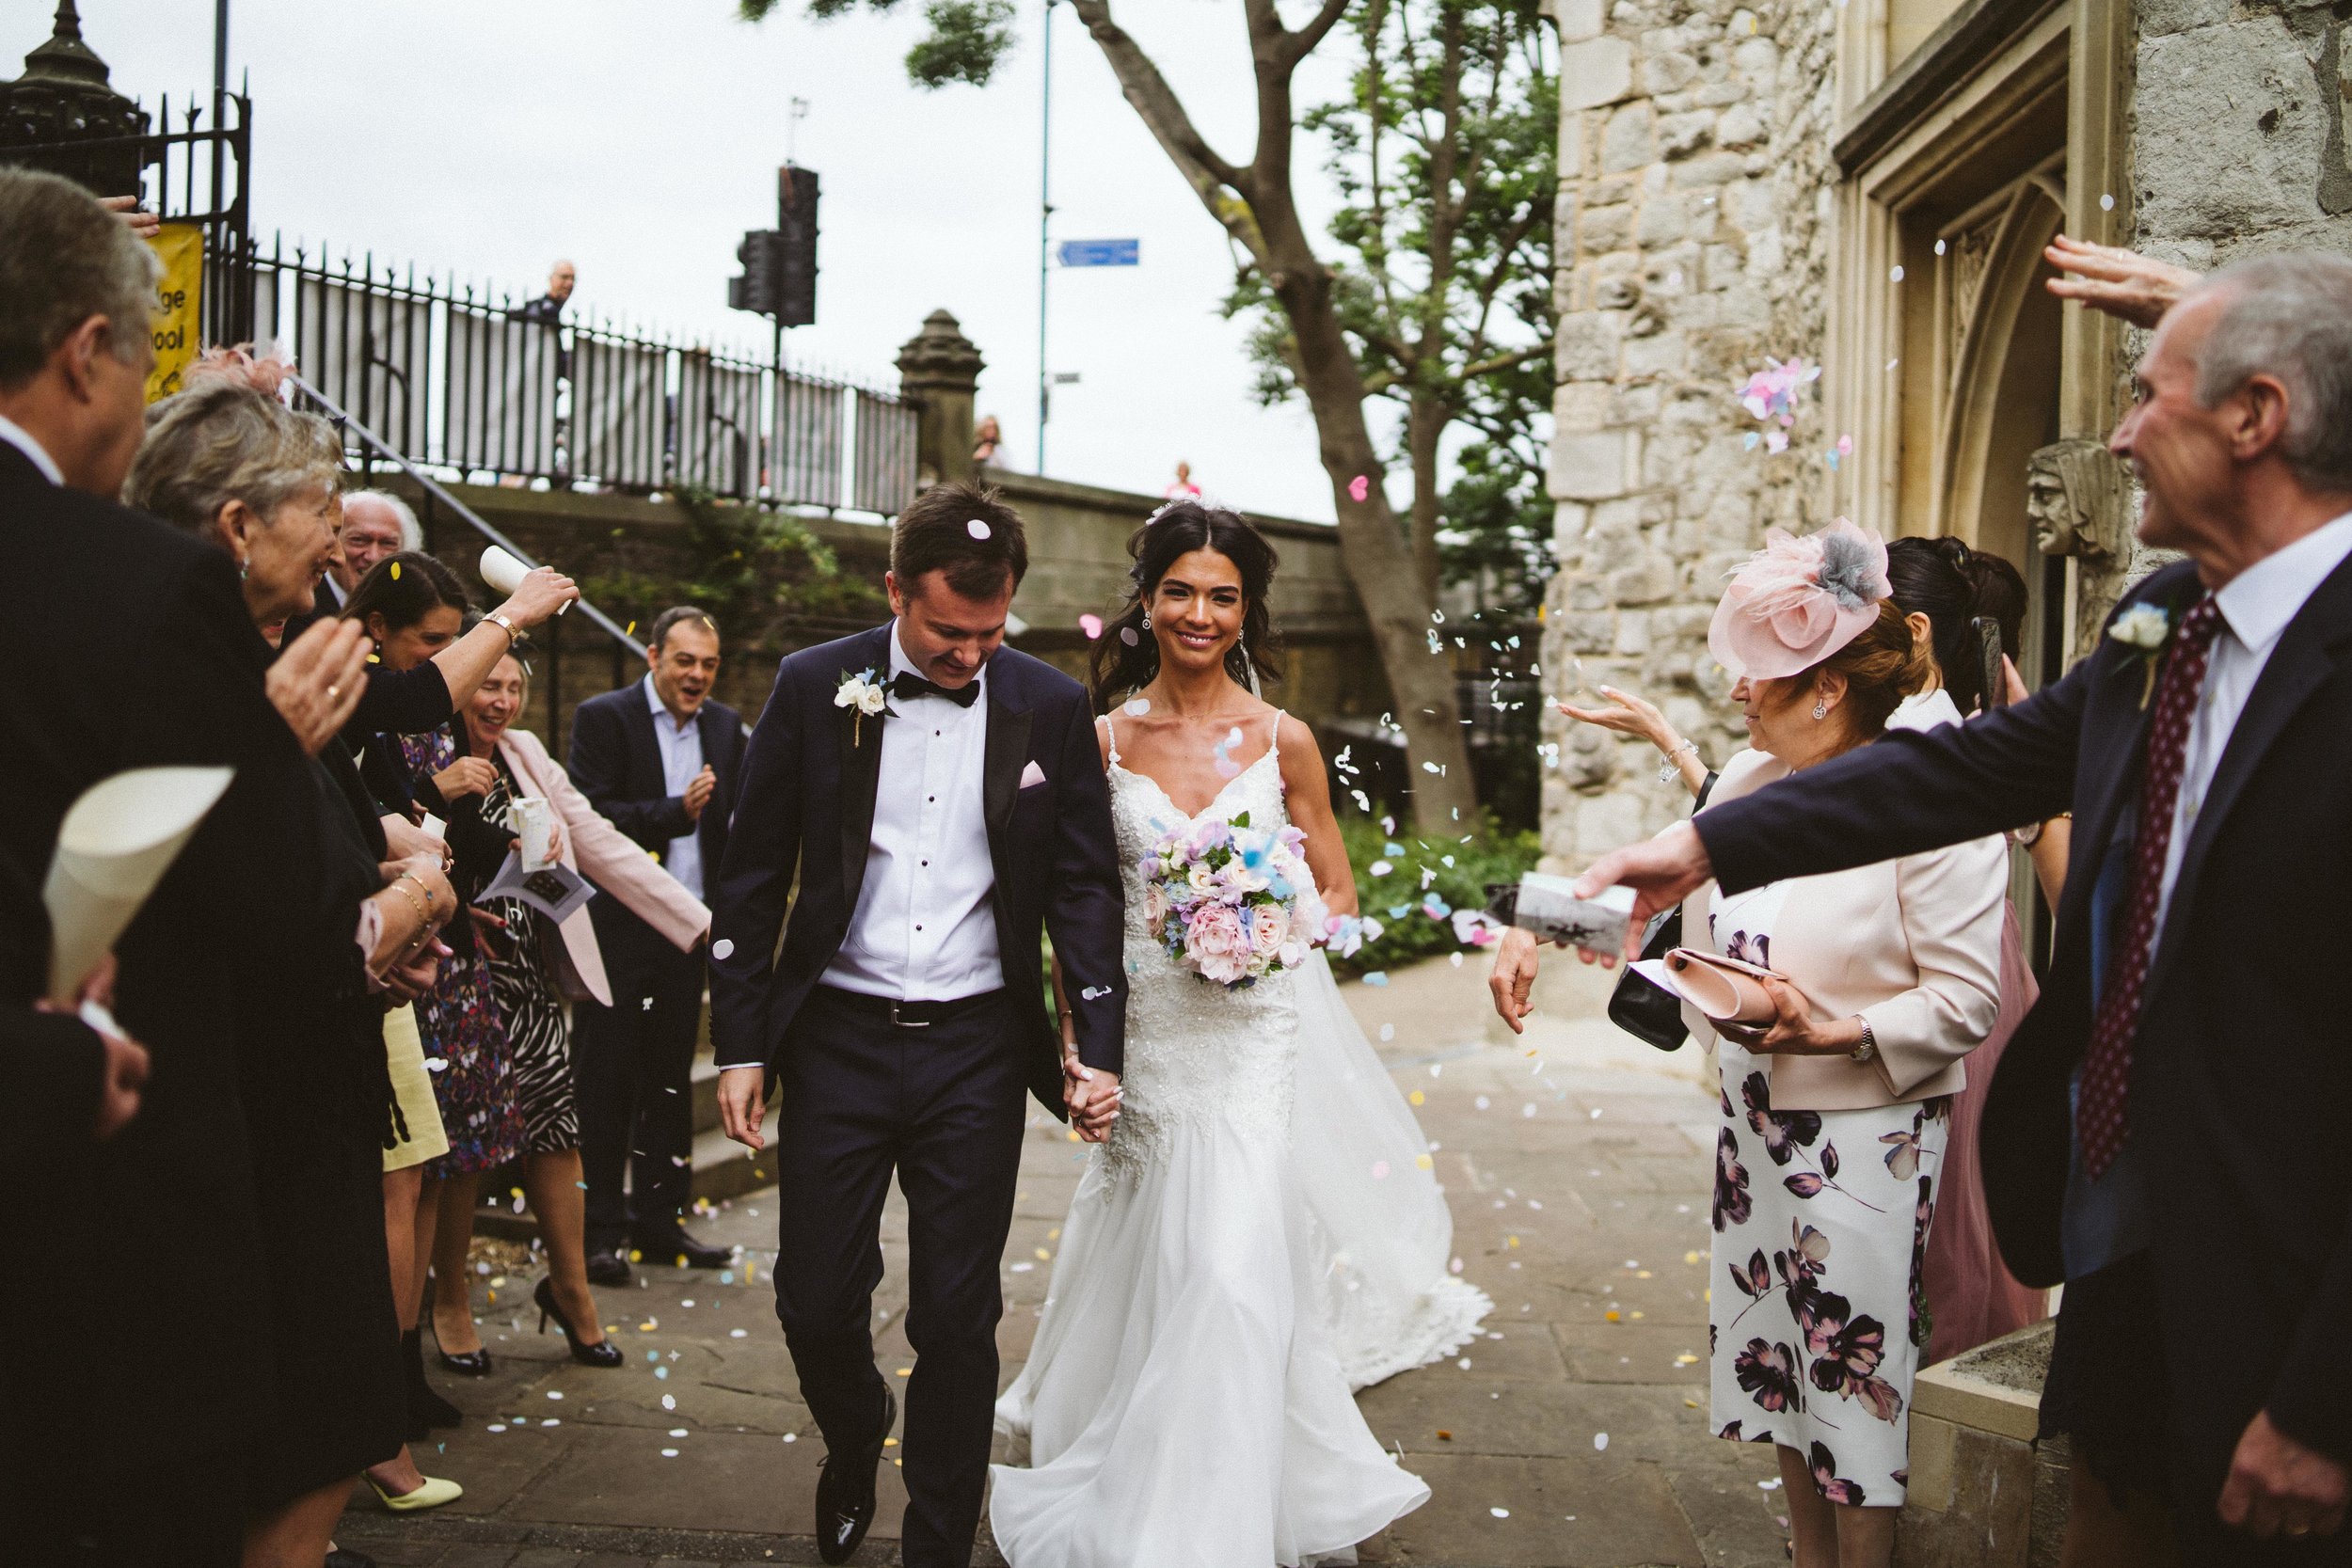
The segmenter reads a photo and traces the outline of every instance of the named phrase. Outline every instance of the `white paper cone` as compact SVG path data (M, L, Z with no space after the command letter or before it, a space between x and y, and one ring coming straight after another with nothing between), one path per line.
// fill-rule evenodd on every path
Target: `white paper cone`
M231 768L215 767L170 767L128 770L94 784L78 799L64 816L43 893L53 936L49 981L50 1001L71 1007L84 979L110 949L234 776Z
M492 545L485 547L478 563L478 572L486 585L501 594L510 595L517 590L531 568L518 558L501 546ZM558 609L557 614L562 614L569 609L567 603Z

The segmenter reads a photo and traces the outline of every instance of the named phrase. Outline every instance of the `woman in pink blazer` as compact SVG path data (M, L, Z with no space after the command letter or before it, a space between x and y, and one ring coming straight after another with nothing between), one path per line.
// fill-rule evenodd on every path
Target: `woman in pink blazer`
M1776 1018L1759 1026L1715 1025L1685 1005L1694 1037L1715 1040L1720 1079L1710 1319L1712 1421L1724 1437L1777 1446L1799 1562L1888 1563L1909 1472L1907 1440L1912 1382L1926 1338L1920 1275L1965 1057L1988 1037L1999 1014L2008 855L1998 836L1833 874L1795 879L1728 896L1710 883L1685 904L1684 941L1766 968ZM1710 651L1735 677L1754 746L1726 764L1709 807L1874 740L1932 666L1889 594L1886 550L1876 536L1843 521L1803 540L1779 533L1735 577L1710 627Z
M575 1359L596 1367L619 1365L619 1350L606 1342L585 1272L583 1188L569 1041L569 1002L587 998L610 1006L611 991L587 908L583 904L558 926L520 900L501 899L484 922L493 991L507 1026L516 1088L524 1118L525 1196L540 1221L550 1270L534 1291L542 1332L551 1315L564 1331ZM527 677L519 660L503 657L471 697L465 718L471 754L494 765L497 776L479 808L485 822L501 823L511 800L536 797L548 800L553 821L549 848L556 858L595 884L600 896L616 898L682 951L691 951L708 932L709 911L653 859L594 809L533 734L509 729L527 695Z

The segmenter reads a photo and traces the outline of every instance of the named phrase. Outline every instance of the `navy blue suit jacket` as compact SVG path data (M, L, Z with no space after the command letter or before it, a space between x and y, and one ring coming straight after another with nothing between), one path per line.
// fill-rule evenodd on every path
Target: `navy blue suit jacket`
M2128 1091L2129 1133L2155 1223L2153 1252L2180 1441L2215 1482L2238 1435L2259 1409L2302 1443L2352 1458L2352 1166L2344 1159L2345 1108L2352 1105L2352 1026L2326 932L2352 880L2352 561L2328 577L2280 636L2233 731L2185 849L2143 997ZM1694 823L1727 892L1908 854L2073 811L2074 848L2047 983L2000 1060L1980 1127L1979 1157L1996 1236L2011 1269L2029 1285L2061 1280L2060 1213L2073 1136L2069 1085L2091 1029L2090 906L2103 851L2137 807L2146 742L2145 666L2138 651L2107 638L2063 679L2019 705L1931 731L1904 731L1700 816ZM2154 573L2123 600L2167 607L2174 623L2201 590L2188 562Z
M703 757L715 775L717 788L697 820L688 817L682 798L670 794L651 711L642 679L580 704L573 718L567 770L572 781L600 814L647 850L663 856L672 841L692 832L700 846L706 903L724 856L745 745L739 713L723 704L707 699L696 716ZM599 896L589 907L605 961L624 969L675 954L676 948L614 898Z
M719 1061L776 1063L787 1049L792 1020L845 941L867 864L883 720L857 724L834 697L844 675L890 669L890 625L787 656L750 742L724 866L712 887L711 1032ZM1120 1070L1127 986L1123 967L1124 908L1106 782L1086 690L1064 673L1008 647L987 666L983 805L995 883L993 905L1005 981L1022 1006L1030 1085L1042 1104L1063 1116L1059 1039L1046 989L1041 934L1049 933L1064 972L1067 1005L1075 1011L1079 1055L1089 1068ZM1020 783L1031 763L1044 777L1024 789Z

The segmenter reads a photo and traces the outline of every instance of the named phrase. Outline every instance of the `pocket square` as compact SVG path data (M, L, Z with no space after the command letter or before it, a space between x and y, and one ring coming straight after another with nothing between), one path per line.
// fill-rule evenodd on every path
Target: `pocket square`
M1046 776L1040 766L1035 760L1031 760L1025 766L1019 782L1019 789L1025 790L1046 783Z

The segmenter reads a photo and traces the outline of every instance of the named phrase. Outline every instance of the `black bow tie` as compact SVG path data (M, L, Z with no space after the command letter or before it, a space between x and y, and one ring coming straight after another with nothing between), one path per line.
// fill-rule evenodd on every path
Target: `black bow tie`
M887 690L892 697L901 699L928 696L939 697L968 709L980 695L980 683L977 678L957 689L943 687L911 671L900 671L893 676Z

